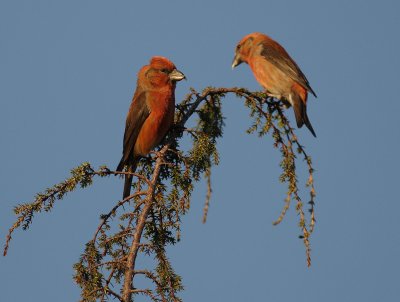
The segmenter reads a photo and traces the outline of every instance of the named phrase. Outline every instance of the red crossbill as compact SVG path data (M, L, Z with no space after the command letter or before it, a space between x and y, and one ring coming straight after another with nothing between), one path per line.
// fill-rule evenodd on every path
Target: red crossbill
M308 92L310 92L316 97L315 93L311 87L306 77L295 62L281 45L266 35L261 33L251 33L243 38L237 45L232 67L233 68L243 62L247 63L250 67L256 79L266 91L269 96L274 97L282 101L288 107L293 106L297 125L300 129L304 123L314 136L316 135L307 115L307 100Z
M151 59L150 64L141 68L138 74L137 86L127 116L123 144L123 155L116 171L122 171L127 165L127 171L134 172L138 161L141 157L148 155L150 151L160 143L173 123L175 104L175 92L176 82L185 78L185 75L177 69L173 63L165 57L156 56ZM123 196L125 198L130 195L132 180L132 175L126 175Z

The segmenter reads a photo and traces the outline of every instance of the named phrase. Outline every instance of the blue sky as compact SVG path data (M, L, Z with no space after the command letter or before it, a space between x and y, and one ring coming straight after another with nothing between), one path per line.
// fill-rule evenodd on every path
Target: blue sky
M400 104L398 95L400 62L399 3L395 1L166 1L36 1L0 1L0 134L1 144L0 237L2 241L14 219L12 208L19 203L30 201L36 193L66 178L69 170L84 161L115 167L120 159L125 117L135 86L137 71L154 55L168 56L189 79L177 86L177 100L181 100L190 87L200 90L210 85L220 87L242 86L254 90L260 89L247 66L243 65L232 71L230 67L236 43L246 34L256 31L267 33L282 44L302 68L319 98L309 98L308 113L318 137L314 139L305 127L297 133L313 158L315 169L317 227L311 241L313 264L309 270L306 266L303 244L298 238L297 218L293 207L281 225L272 226L282 207L285 189L279 182L278 151L273 149L269 138L259 139L244 133L250 122L246 108L233 95L224 99L225 135L220 141L221 164L212 173L214 192L207 225L201 223L205 186L200 184L193 197L191 210L184 220L183 240L170 250L171 261L183 278L186 290L180 295L187 301L391 301L399 297L398 274L400 270L400 204L398 191L400 142ZM99 215L107 210L121 195L122 179L99 180L90 188L72 193L57 205L52 213L38 215L29 232L16 231L7 257L0 258L2 301L75 301L79 299L79 289L72 281L72 268L97 225Z

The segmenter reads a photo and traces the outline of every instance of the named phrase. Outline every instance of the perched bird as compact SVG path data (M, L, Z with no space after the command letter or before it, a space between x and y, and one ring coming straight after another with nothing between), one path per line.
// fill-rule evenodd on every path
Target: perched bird
M232 65L233 68L244 62L249 65L256 79L266 90L267 94L280 100L288 107L293 106L297 125L300 129L305 124L315 138L315 133L307 115L307 100L308 92L310 92L316 97L315 93L311 87L306 77L295 62L281 45L266 35L261 33L251 33L243 38L238 44L236 48L235 55Z
M137 86L127 116L123 144L123 155L116 171L122 171L126 165L128 172L134 172L140 157L146 156L154 147L160 143L173 123L175 104L175 92L176 82L185 78L185 75L177 69L173 63L165 57L156 56L151 59L150 64L141 68L138 74ZM123 194L123 199L130 195L132 180L132 175L126 175Z

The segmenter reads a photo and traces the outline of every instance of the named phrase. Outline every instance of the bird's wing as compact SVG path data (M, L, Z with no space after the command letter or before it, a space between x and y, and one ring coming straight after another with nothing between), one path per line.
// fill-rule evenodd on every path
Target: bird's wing
M311 87L306 77L303 73L298 66L282 46L273 41L262 41L260 43L262 47L260 54L267 60L284 73L297 82L309 91L316 97L315 93Z
M143 124L150 114L150 110L146 102L146 92L138 92L134 97L128 112L126 120L126 124L123 143L123 155L120 163L117 170L122 170L124 165L129 164L133 159L134 154L133 154L136 141Z

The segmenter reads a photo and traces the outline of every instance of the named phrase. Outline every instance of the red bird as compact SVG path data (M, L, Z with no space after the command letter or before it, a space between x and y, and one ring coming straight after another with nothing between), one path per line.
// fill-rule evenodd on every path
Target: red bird
M315 133L307 115L307 100L308 92L310 92L316 97L315 93L311 87L306 77L295 62L281 45L266 35L261 33L251 33L243 38L237 45L234 59L232 65L233 68L244 62L249 65L256 79L266 90L267 94L280 100L288 107L293 106L297 125L300 129L305 124L315 138Z
M148 155L151 150L162 140L171 126L174 120L175 98L175 92L176 82L185 78L184 74L176 69L175 65L165 57L156 56L151 59L150 64L141 68L138 74L137 86L127 116L123 144L123 153L122 158L117 168L117 171L123 171L125 165L128 172L134 172L136 168L139 158ZM132 180L132 175L126 175L123 196L125 198L130 195Z

